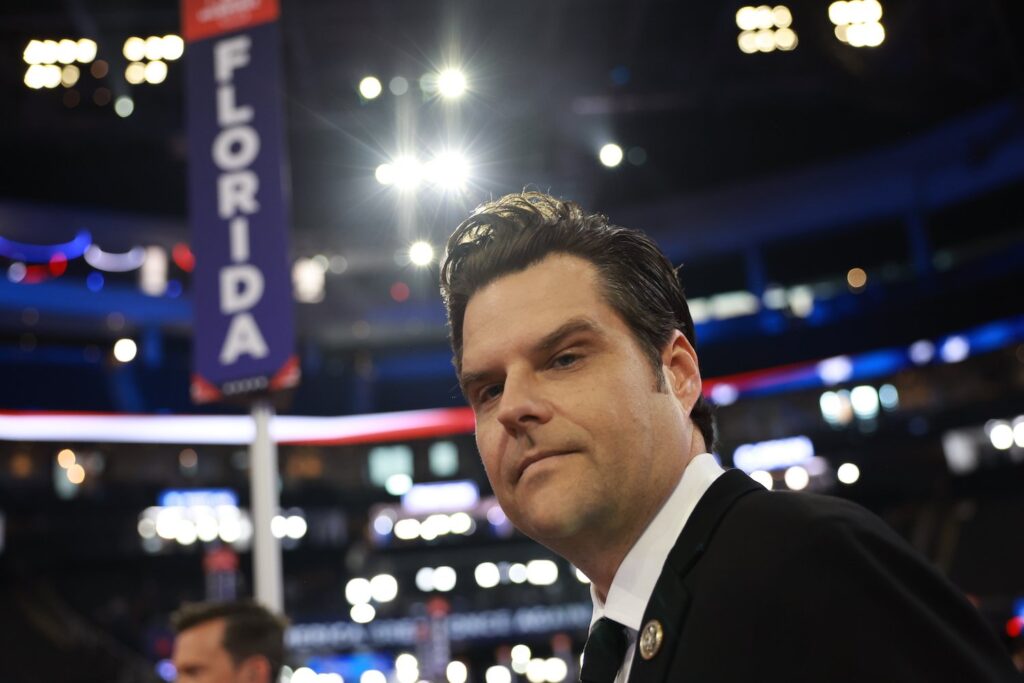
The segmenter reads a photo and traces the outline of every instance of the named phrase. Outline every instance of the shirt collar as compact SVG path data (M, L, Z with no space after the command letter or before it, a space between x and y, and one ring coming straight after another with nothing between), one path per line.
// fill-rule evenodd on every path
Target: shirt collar
M614 577L605 601L601 601L592 585L591 592L593 611L591 625L602 617L608 617L635 631L640 629L643 616L664 564L679 535L697 503L711 485L724 471L712 454L704 453L694 457L685 469L674 490L622 561Z

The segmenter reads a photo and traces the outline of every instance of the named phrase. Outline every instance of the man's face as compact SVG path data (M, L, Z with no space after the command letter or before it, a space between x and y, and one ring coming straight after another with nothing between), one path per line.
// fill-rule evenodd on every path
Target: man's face
M244 663L237 667L227 650L222 646L225 626L225 619L214 619L189 628L178 634L174 645L173 662L177 672L177 683L234 683L245 681Z
M556 253L526 270L501 277L475 293L467 305L463 328L462 386L476 417L477 445L494 492L507 516L523 533L556 548L588 534L614 538L616 533L650 519L652 500L676 484L686 455L679 451L692 428L677 397L671 342L663 354L668 390L660 391L651 365L625 322L604 299L597 269L585 259Z

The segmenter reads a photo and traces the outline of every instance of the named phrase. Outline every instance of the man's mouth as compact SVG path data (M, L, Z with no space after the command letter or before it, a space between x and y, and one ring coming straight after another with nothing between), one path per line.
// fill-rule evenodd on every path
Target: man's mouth
M517 469L517 481L521 478L527 469L534 464L546 459L563 455L573 452L573 449L564 449L560 450L552 450L534 451L527 453L520 462Z

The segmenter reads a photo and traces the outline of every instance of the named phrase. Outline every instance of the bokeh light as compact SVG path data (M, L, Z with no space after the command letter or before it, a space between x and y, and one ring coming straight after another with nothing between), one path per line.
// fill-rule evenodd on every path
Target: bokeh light
M366 76L360 82L358 88L361 96L368 100L376 99L382 92L382 85L379 79L373 76Z
M622 162L624 155L622 148L618 145L614 143L607 143L600 148L599 155L599 159L604 166L611 168L616 167Z

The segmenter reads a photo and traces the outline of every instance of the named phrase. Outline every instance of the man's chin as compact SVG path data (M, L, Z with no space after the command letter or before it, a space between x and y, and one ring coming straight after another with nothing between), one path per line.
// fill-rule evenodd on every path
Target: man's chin
M517 525L521 531L538 542L545 545L577 537L582 531L582 517L574 511L558 510L547 510L544 514L533 515L521 525Z

